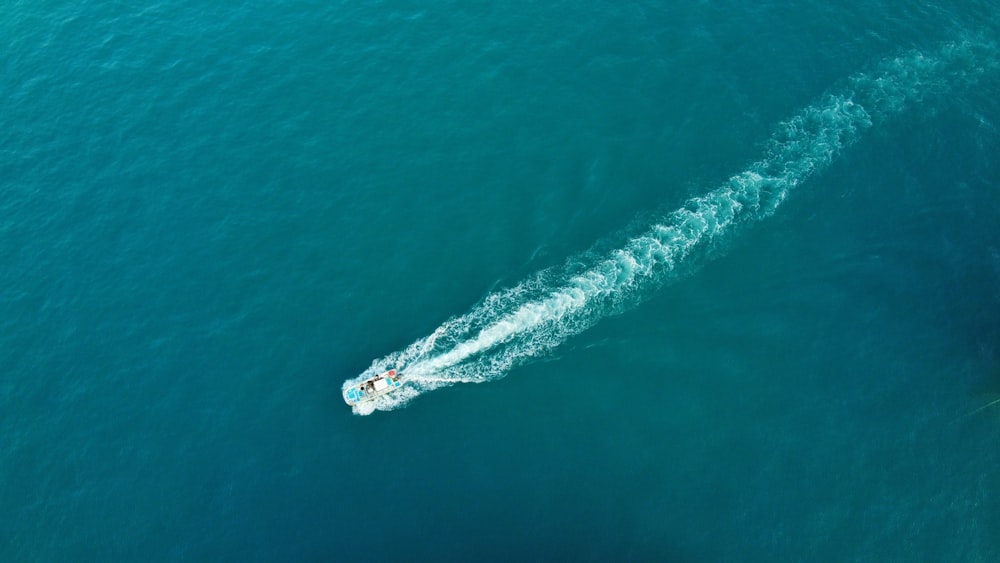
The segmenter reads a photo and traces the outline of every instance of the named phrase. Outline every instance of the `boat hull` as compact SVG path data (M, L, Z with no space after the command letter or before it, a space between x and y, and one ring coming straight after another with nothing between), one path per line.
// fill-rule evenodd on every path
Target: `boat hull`
M401 377L397 374L396 370L389 370L389 371L375 376L364 381L359 384L349 387L343 391L343 397L346 403L352 406L361 403L373 401L383 395L389 394L402 386Z

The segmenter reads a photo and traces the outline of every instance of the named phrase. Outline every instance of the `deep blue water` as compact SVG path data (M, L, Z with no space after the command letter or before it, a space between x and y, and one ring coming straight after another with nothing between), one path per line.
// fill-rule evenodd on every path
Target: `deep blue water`
M868 2L851 7L766 2L634 3L249 3L220 9L184 1L162 4L12 2L0 11L0 464L0 561L216 560L247 561L343 560L1000 561L1000 452L1000 329L1000 22L995 2L921 3ZM390 365L411 376L403 393L355 413L341 400L343 386Z

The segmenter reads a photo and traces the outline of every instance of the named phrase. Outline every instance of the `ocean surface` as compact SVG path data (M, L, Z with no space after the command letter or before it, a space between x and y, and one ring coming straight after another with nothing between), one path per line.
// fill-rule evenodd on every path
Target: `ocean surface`
M215 8L203 2L10 2L0 11L0 561L1000 561L1000 7L995 1L819 3L738 0L689 2L248 2ZM401 370L407 383L399 392L351 409L342 390L389 367Z

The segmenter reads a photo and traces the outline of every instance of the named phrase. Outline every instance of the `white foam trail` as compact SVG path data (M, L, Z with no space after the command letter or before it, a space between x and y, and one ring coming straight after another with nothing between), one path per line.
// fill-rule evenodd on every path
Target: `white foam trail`
M766 218L786 199L791 190L825 168L866 129L919 101L984 72L982 52L993 64L993 46L970 42L944 46L932 58L916 52L882 62L873 73L853 75L841 92L829 94L779 126L768 146L765 157L734 176L717 189L692 199L625 241L621 247L601 255L576 257L562 269L543 271L512 288L491 294L465 315L447 321L432 334L375 362L364 373L343 383L345 388L392 367L403 373L406 383L400 390L354 409L359 414L398 408L426 391L461 382L486 382L503 376L512 366L546 352L605 317L633 307L654 289L679 275L679 266L698 261L696 254L705 253L735 230L738 225Z

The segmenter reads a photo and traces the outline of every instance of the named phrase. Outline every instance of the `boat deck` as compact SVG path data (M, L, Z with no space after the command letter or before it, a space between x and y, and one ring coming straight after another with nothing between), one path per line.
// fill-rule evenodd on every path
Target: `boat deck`
M389 393L403 385L399 376L395 370L388 370L390 371L375 376L367 380L356 386L351 387L344 391L344 398L348 405L353 405L362 402L373 400L378 397Z

